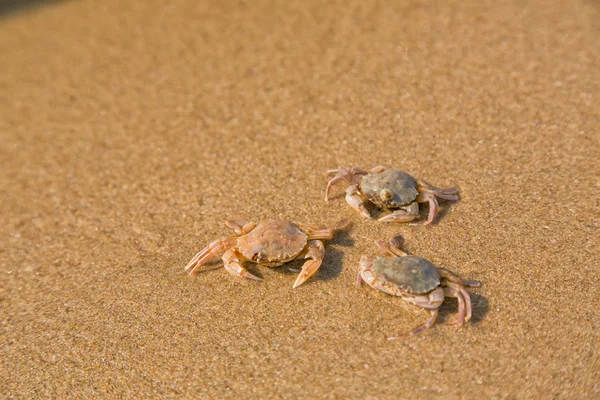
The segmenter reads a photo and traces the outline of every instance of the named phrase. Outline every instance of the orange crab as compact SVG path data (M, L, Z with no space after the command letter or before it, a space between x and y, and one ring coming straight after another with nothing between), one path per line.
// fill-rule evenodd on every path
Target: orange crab
M235 231L235 235L227 238L214 241L195 255L185 268L190 274L194 274L207 262L222 253L222 259L226 270L232 275L259 281L263 280L248 272L241 263L247 261L270 267L276 267L298 258L308 259L304 264L293 286L295 289L311 277L318 269L323 261L324 253L324 245L322 240L331 240L335 232L344 229L349 225L349 221L343 220L333 227L321 227L303 224L296 224L286 220L269 219L256 223L237 220L226 221L226 226Z

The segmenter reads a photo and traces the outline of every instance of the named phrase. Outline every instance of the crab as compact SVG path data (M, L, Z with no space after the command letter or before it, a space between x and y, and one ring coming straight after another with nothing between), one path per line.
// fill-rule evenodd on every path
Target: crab
M437 216L439 211L439 204L437 198L454 201L458 200L458 188L439 189L416 179L406 172L377 165L368 172L357 168L336 168L328 171L328 175L334 175L328 183L324 201L328 201L333 185L343 180L347 181L350 185L346 191L346 200L352 208L365 217L370 218L370 214L364 204L364 198L381 208L395 210L390 214L378 219L383 222L410 222L419 216L419 203L429 203L429 211L428 218L424 225L431 224Z
M458 299L458 320L450 326L458 327L469 321L472 315L472 305L469 293L465 289L465 287L478 287L482 284L477 281L461 279L451 272L443 268L438 267L424 258L409 255L400 249L401 236L392 238L388 243L381 241L376 241L378 247L393 257L374 257L363 255L360 261L360 267L357 284L361 285L363 281L373 288L394 296L400 296L404 300L415 305L429 310L431 318L423 325L418 327L408 334L387 338L392 340L420 333L434 325L438 316L438 309L447 297L452 297Z
M184 269L193 275L207 262L221 254L225 269L232 275L259 281L263 280L245 269L242 262L247 261L270 267L276 267L298 258L307 259L292 288L298 287L316 273L323 260L324 254L324 245L322 240L331 240L335 232L344 229L349 225L349 221L343 220L333 227L322 227L304 224L296 224L287 220L270 219L256 223L239 220L229 220L225 222L226 226L234 231L235 235L227 238L214 241L195 255Z

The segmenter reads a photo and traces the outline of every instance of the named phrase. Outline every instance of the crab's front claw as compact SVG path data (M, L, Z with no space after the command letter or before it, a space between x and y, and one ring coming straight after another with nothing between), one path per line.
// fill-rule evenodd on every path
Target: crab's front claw
M311 276L315 274L319 268L323 260L324 254L324 247L323 243L319 240L315 240L308 243L308 250L305 257L308 259L304 264L301 271L296 280L292 288L296 288L308 280Z
M262 281L262 279L252 274L244 268L241 262L241 254L234 250L230 249L223 255L224 267L231 275L253 280L258 281Z
M302 270L302 271L298 276L296 280L293 285L294 289L298 287L304 283L311 277L314 272L312 273ZM307 263L315 264L312 260Z
M321 264L322 260L308 260L304 265L293 286L294 289L306 282L310 277L316 273Z
M346 200L349 205L356 211L366 218L370 218L371 216L369 212L364 205L363 201L360 195L358 188L354 185L347 187L346 194Z

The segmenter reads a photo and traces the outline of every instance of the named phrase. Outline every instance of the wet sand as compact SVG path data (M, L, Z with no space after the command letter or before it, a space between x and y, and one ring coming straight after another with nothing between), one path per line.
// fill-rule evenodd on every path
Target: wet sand
M356 3L289 2L171 2L168 6L139 1L128 4L112 0L53 2L0 16L0 190L0 393L9 398L359 398L596 398L600 396L599 314L600 88L600 9L596 1L549 2L423 1ZM208 242L231 234L222 221L233 218L256 220L280 216L303 223L329 224L348 217L353 226L326 244L326 256L320 271L304 285L292 290L296 274L285 269L248 268L265 280L259 283L230 276L217 261L205 272L189 278L182 268ZM441 307L440 324L417 337L388 343L386 337L411 330L428 319L428 313L396 298L354 283L361 254L378 254L375 241L401 234L407 251L484 285L472 290L474 320L460 330L446 327L456 318L457 302L450 299ZM462 200L445 204L436 226L384 224L362 218L345 204L342 185L328 204L323 200L328 169L340 166L395 166L437 186L459 186Z

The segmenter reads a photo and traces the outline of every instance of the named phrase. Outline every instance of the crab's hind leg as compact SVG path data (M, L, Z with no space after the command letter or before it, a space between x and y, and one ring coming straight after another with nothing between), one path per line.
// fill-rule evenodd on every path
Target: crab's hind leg
M351 177L362 175L366 175L368 173L367 172L361 169L353 167L337 167L339 168L327 170L327 174L330 175L334 175L344 173L342 174L347 174Z
M471 321L470 320L472 316L472 304L471 300L470 295L464 288L460 287L459 286L459 291L462 295L465 301L465 312L466 310L465 318L465 322Z
M472 316L472 304L470 294L464 289L463 285L446 281L447 282L442 283L445 285L444 290L448 297L457 297L459 300L459 319L457 323L458 326L463 325L460 322L460 308L461 304L460 297L464 300L464 322L468 322Z
M460 278L456 275L450 271L444 268L438 268L438 272L442 278L454 283L467 287L481 287L481 282L473 280L465 280Z
M324 255L324 247L323 243L319 240L310 240L307 245L307 249L299 256L304 256L304 258L308 259L304 264L301 271L296 280L292 288L296 288L302 284L312 276L316 273L322 263Z
M444 288L444 293L446 297L450 297L457 298L458 302L458 310L459 314L456 322L448 326L455 327L459 327L463 325L467 321L471 318L471 305L470 298L467 293L466 299L463 292L467 292L458 285L450 282L446 282L446 286Z
M443 287L439 287L426 295L417 296L412 298L408 297L404 298L404 300L415 305L430 310L430 319L423 325L406 334L390 338L387 340L392 340L418 334L432 326L436 322L438 315L438 309L445 299L445 293Z
M425 192L421 192L417 197L416 201L420 203L429 202L429 212L427 221L422 224L428 225L434 222L439 212L439 204L435 195Z
M262 279L252 274L246 270L243 266L241 262L244 258L239 252L234 249L230 249L224 254L222 258L224 262L224 266L227 271L232 275L254 280L258 281L262 281Z
M435 323L438 317L439 313L438 309L430 309L430 317L428 321L423 325L418 327L409 333L393 337L388 337L388 340L394 340L406 338L406 337L416 335L432 327Z
M315 225L301 224L297 224L300 229L308 235L308 240L331 240L336 232L344 229L350 224L349 220L344 219L338 222L335 226L331 227L320 227Z
M189 272L190 275L195 273L201 266L213 258L217 256L222 252L232 247L235 243L236 238L230 236L230 238L218 240L212 242L206 247L199 251L190 261L184 269Z
M456 188L447 188L441 189L430 185L426 183L421 181L417 181L417 190L421 193L426 193L431 194L439 198L446 200L455 201L459 199L458 193L460 189Z
M457 188L452 188L440 189L432 186L420 181L417 181L417 190L419 194L416 201L421 203L428 202L429 204L429 211L428 220L424 223L425 225L430 224L434 221L438 214L439 210L439 204L437 198L440 198L446 200L455 201L459 199Z
M358 273L357 280L356 284L360 286L362 285L364 281L362 277L362 270L359 270Z

